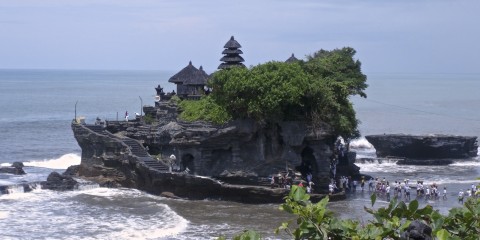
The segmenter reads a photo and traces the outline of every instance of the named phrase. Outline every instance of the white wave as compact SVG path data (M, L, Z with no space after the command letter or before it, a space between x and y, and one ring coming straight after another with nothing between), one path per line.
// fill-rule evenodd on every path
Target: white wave
M33 189L31 192L24 193L22 189L22 191L14 191L7 193L9 194L4 194L0 195L0 199L7 200L27 200L31 202L36 201L43 201L44 196L41 196L43 195L38 193L41 192L46 192L50 190Z
M75 165L79 165L81 161L81 157L79 155L72 153L68 154L66 154L56 159L51 159L40 161L36 161L24 162L24 165L27 166L39 167L53 169L66 169L70 166Z
M8 212L4 211L0 211L0 219L6 219L8 216L9 215Z
M93 196L105 197L108 198L117 197L122 195L126 195L131 197L135 196L139 196L146 193L140 192L142 191L135 189L119 188L115 188L95 187L97 188L80 189L74 192L81 192L81 193ZM78 193L74 193L75 195Z
M365 138L363 137L361 138L355 139L350 142L350 147L353 148L373 149L374 151L374 148L372 144L368 142L369 141Z
M480 166L480 161L478 160L474 161L457 161L449 165L452 166Z
M355 163L359 168L360 166L360 172L364 173L375 172L398 172L409 173L414 172L418 170L418 166L410 165L397 165L395 161L385 161L381 163L374 161L376 162L368 163Z
M138 220L129 218L130 219L126 219L126 225L130 227L122 228L122 231L112 233L106 238L113 239L157 239L161 238L172 237L180 234L186 230L189 224L189 221L178 215L165 204L158 204L167 210L162 214L161 218L153 218L151 223L145 222L140 226Z
M435 184L439 185L450 184L464 184L467 186L465 187L470 187L471 184L476 184L480 183L480 180L470 179L472 180L467 180L449 179L431 179L427 181L429 182L424 182L424 186L426 184Z
M0 178L0 185L10 185L14 184L14 182L2 180Z

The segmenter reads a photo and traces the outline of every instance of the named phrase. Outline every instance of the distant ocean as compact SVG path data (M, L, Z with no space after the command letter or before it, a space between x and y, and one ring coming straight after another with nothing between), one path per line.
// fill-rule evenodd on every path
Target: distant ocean
M221 235L230 235L246 229L256 229L269 239L286 238L274 234L273 230L283 221L292 218L279 211L277 204L251 205L210 200L192 201L167 199L131 189L107 189L91 184L76 191L61 193L38 189L25 194L22 189L11 189L11 193L0 195L0 239L211 239ZM0 70L0 164L7 167L14 161L24 162L27 174L23 177L0 173L0 185L10 185L45 180L51 171L63 172L68 166L80 163L81 150L74 138L69 124L77 111L77 116L85 116L87 122L92 123L96 117L112 120L123 117L126 110L132 115L140 111L141 105L154 105L155 86L160 84L169 92L176 87L167 81L173 72L151 71L83 71L55 70ZM361 124L360 128L362 135L388 133L431 134L435 133L480 136L480 74L372 74L368 75L367 99L352 97ZM457 162L449 167L398 166L393 162L379 162L375 160L375 151L363 137L351 143L360 158L372 158L370 162L359 164L362 173L394 180L419 179L446 186L449 194L449 200L427 202L444 213L458 204L455 197L459 190L480 182L474 178L480 177L480 162L478 158ZM350 194L347 201L331 203L330 207L341 217L364 218L363 206L368 204L368 193ZM387 203L380 198L379 205Z

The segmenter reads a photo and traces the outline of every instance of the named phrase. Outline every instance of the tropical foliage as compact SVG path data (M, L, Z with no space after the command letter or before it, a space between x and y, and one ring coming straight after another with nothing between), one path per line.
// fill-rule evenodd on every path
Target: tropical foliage
M283 230L294 239L378 239L402 239L402 235L413 221L419 221L429 226L432 230L431 235L432 239L446 240L448 239L461 240L477 240L480 232L480 199L471 198L466 201L463 207L451 209L446 217L428 205L423 208L419 208L419 204L417 200L411 201L408 205L404 202L393 199L388 206L376 209L365 207L366 212L372 215L372 219L365 223L350 219L339 219L333 216L333 213L327 209L328 197L315 204L309 201L310 196L306 193L303 187L293 186L289 194L285 199L285 203L280 206L280 209L296 216L296 221L284 222L276 230L276 234ZM259 234L253 235L252 231L246 231L249 235L244 234L238 235L236 239L245 239L241 236L257 236L257 238L244 238L247 239L261 239ZM376 200L376 195L371 196L372 208Z
M212 122L217 124L221 124L231 120L231 115L227 112L223 106L216 104L210 96L206 96L198 100L184 100L178 103L182 111L180 115L180 118L187 121L193 121L202 120Z
M226 70L221 70L214 73L208 84L213 90L206 100L196 103L190 101L181 104L183 112L181 117L187 120L227 121L231 119L244 118L250 118L262 122L275 122L287 120L306 120L312 122L314 126L321 126L322 122L332 126L338 135L349 138L358 136L357 127L358 123L349 96L356 95L365 97L366 77L361 71L361 65L358 60L354 60L355 50L351 48L343 48L331 51L321 50L308 57L306 61L299 61L295 63L269 62L249 68L234 68Z

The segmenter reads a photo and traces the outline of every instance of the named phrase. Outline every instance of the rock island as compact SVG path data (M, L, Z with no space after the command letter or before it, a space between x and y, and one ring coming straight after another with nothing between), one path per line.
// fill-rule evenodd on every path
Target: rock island
M342 176L359 177L359 168L354 165L355 153L348 152L348 140L357 134L357 122L348 95L363 94L366 77L360 71L360 62L353 59L354 49L347 48L330 51L321 50L304 61L296 59L293 55L285 62L271 62L248 69L243 64L241 45L232 37L225 45L218 72L210 75L201 68L196 68L191 62L183 69L169 79L170 83L176 84L176 91L165 93L159 84L156 88L155 106L143 106L143 112L133 120L109 121L99 119L93 124L87 124L80 117L73 120L71 125L75 138L82 150L80 166L75 167L76 175L99 183L103 186L135 188L159 195L192 199L217 199L253 203L264 203L281 202L292 183L310 187L314 201L328 194L328 184ZM202 110L220 109L227 120L222 122L209 119L184 120L190 109L181 104L201 104L205 102L215 105ZM229 93L225 79L239 85L245 78L253 82ZM330 195L332 200L345 198L342 193ZM346 61L333 66L327 63L334 60ZM272 80L269 87L253 85L267 83ZM346 142L338 141L340 135ZM320 71L315 67L326 66ZM231 79L238 75L241 79Z

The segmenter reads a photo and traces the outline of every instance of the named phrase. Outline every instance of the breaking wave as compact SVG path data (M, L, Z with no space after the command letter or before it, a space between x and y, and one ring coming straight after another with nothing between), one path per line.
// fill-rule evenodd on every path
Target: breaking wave
M61 157L55 159L51 159L45 160L24 162L24 166L38 167L54 169L66 169L70 166L75 165L79 165L81 161L81 157L78 155L73 153L69 153L69 154L62 155Z
M58 193L48 190L37 190L27 193L20 193L0 195L0 224L10 231L10 237L15 238L21 238L21 236L35 236L42 238L60 239L68 235L70 239L149 239L174 238L186 231L190 224L188 220L179 215L163 202L161 197L155 196L133 189L119 189L95 188L91 189ZM25 209L35 209L26 216ZM28 229L20 227L25 225L29 225ZM55 227L51 226L51 221L55 222ZM8 207L10 211L2 211Z
M355 139L350 142L350 146L351 148L360 149L373 149L374 151L374 148L372 144L368 142L369 141L365 138L363 137L361 138Z

